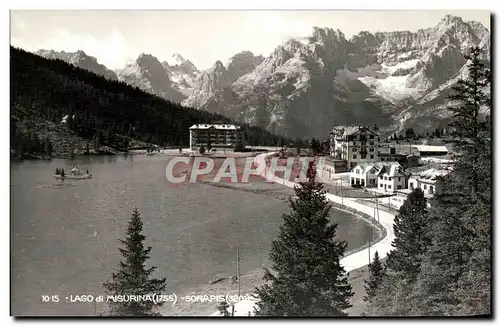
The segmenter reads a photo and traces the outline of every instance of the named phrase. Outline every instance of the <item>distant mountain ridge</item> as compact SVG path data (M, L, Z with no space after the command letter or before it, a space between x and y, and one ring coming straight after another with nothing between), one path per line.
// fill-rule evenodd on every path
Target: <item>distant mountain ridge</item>
M338 29L314 27L310 37L291 39L277 46L268 57L256 56L248 51L239 52L224 65L221 61L216 61L213 66L205 71L200 71L188 60L176 54L172 59L173 65L150 58L154 63L154 69L150 72L137 62L117 72L118 79L160 96L189 106L214 112L291 137L326 137L332 126L342 124L378 124L383 132L389 133L413 126L418 131L428 131L447 123L450 115L445 108L445 100L456 80L467 75L465 55L472 46L479 46L484 52L484 61L490 62L490 32L479 22L463 20L459 17L447 15L435 26L413 32L407 31L381 32L371 33L364 30L349 39Z
M35 52L38 55L44 57L48 59L60 59L76 66L80 68L88 70L96 74L103 76L108 79L113 80L117 80L117 76L115 72L107 68L103 65L98 63L97 58L87 55L84 51L80 50L76 52L67 52L63 51L59 52L52 50L48 50L42 49Z
M90 153L90 150L97 152L104 148L107 153L125 152L135 144L144 143L176 147L189 145L189 129L192 125L217 122L231 124L235 121L221 115L197 109L184 107L177 103L169 101L117 80L110 80L87 70L68 63L56 57L50 59L10 46L10 127L11 155L19 157L40 157L50 151L44 149L43 144L52 144L56 155L70 156L73 150ZM274 146L283 141L283 137L279 137L259 128L242 124L242 131L245 138L251 145ZM142 73L149 76L153 69L159 69L153 56L143 55L134 64L140 67ZM167 78L160 74L161 78Z

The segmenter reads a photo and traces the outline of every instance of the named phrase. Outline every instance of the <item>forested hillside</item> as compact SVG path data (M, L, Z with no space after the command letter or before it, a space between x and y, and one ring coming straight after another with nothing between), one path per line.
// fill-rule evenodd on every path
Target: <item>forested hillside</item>
M233 122L228 118L220 115L182 106L157 97L119 81L111 81L57 59L46 59L23 50L11 47L11 149L21 152L37 152L49 154L54 147L68 150L78 140L87 140L92 143L91 148L98 150L101 144L117 150L127 150L131 139L166 146L189 145L189 127L197 123ZM245 138L250 145L275 145L283 140L259 128L244 125ZM62 142L70 143L61 147Z
M474 47L468 59L468 68L471 72L468 78L460 80L453 89L454 93L449 99L456 101L456 105L448 107L455 119L456 136L454 145L462 155L453 165L453 171L438 181L440 190L430 201L430 209L421 189L414 190L400 209L394 223L395 239L393 243L394 249L389 253L383 270L369 287L367 310L368 316L449 316L492 315L492 223L492 163L491 122L480 117L479 113L481 106L491 106L490 92L482 90L490 87L491 73L480 60L481 50Z

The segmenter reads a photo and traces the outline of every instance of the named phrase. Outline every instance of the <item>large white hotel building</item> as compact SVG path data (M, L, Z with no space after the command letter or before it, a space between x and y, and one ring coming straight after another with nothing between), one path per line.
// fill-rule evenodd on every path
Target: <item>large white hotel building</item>
M241 138L240 126L236 126L231 124L197 124L190 127L190 148L194 150L198 148L202 145L206 146L210 143L211 147L230 147L234 146L237 140Z

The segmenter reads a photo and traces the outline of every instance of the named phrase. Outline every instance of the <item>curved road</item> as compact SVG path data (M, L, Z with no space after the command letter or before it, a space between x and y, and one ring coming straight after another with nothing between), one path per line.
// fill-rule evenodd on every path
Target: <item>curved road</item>
M347 256L339 261L344 267L347 272L360 268L368 264L368 250L373 255L377 250L381 259L386 257L388 252L392 249L392 242L394 238L394 232L393 227L394 215L383 210L379 210L379 222L386 230L386 236L378 242L370 247L359 251ZM249 312L253 312L253 308L256 301L252 300L243 300L235 305L235 316L248 316ZM347 198L343 198L343 204L346 206L371 216L374 212L373 207L365 205ZM276 176L266 169L258 172L268 180L289 187L293 188L297 183L285 180ZM275 153L264 153L256 156L254 160L260 166L265 166L265 158ZM342 204L342 198L332 194L326 194L327 199L338 204ZM220 316L220 312L215 312L209 316Z

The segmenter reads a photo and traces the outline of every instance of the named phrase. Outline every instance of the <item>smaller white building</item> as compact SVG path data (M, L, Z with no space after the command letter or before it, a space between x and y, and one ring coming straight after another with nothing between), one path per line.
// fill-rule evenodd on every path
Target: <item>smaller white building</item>
M378 175L378 190L380 191L393 193L395 190L399 190L407 188L407 182L409 175L399 163L395 162L391 162L384 164Z
M409 183L408 187L410 191L414 189L419 188L426 194L433 195L440 192L439 186L437 182L439 177L445 176L451 172L451 170L445 169L436 169L432 168L424 171L418 174L410 176L408 183Z
M414 147L418 149L419 156L423 157L428 156L441 156L446 155L450 152L449 151L447 147L443 145L439 146L425 145L414 145Z
M364 187L377 187L377 183L378 173L382 170L383 164L381 163L358 163L349 173L349 178L351 186L358 185Z

